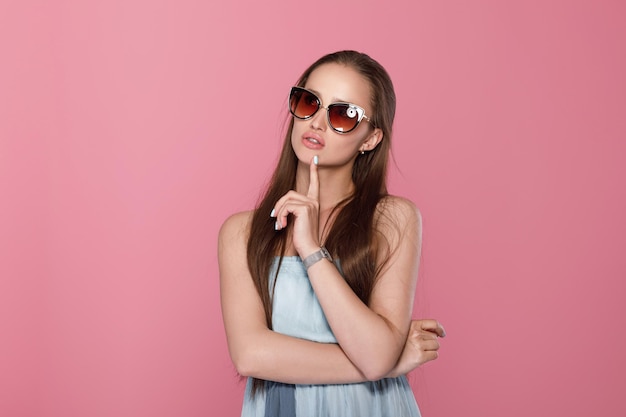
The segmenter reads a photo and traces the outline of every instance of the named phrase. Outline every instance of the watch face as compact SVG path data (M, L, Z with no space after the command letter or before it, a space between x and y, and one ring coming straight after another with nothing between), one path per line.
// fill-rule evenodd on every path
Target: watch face
M323 257L328 259L332 261L332 258L329 252L325 247L321 247L320 251L321 251Z

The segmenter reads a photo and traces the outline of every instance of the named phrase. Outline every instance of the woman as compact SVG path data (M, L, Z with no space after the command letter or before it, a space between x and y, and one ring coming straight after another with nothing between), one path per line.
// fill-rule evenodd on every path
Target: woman
M388 194L385 180L395 108L395 94L389 76L382 66L363 53L343 51L323 56L305 71L289 94L289 109L292 115L277 168L264 195L255 211L235 214L225 221L218 237L222 308L230 354L238 373L248 377L242 416L419 416L419 411L404 374L437 356L438 338L445 335L442 326L435 320L411 321L421 242L421 218L412 202Z

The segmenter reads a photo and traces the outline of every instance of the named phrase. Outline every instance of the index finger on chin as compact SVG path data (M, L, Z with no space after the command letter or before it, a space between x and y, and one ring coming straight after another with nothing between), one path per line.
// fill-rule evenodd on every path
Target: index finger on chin
M316 154L312 159L310 165L310 177L309 188L307 193L307 197L315 200L319 200L319 185L318 168L318 164L319 158Z

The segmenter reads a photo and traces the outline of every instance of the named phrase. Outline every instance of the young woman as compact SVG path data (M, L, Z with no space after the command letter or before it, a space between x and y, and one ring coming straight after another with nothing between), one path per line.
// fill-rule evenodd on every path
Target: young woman
M437 356L438 338L445 334L437 320L411 320L421 244L421 218L415 206L407 200L387 194L386 174L395 108L395 94L389 76L382 66L365 54L343 50L323 57L309 67L290 91L289 108L292 116L277 167L266 191L255 211L235 214L225 221L218 238L222 309L230 355L239 374L248 377L242 416L253 416L419 416L418 408L404 374Z

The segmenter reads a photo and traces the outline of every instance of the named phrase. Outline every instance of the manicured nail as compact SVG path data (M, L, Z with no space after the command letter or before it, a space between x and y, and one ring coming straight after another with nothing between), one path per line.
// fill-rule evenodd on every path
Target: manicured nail
M318 165L318 161L319 159L317 155L315 155L313 159L313 163L316 165Z
M275 217L275 209L272 209L271 214L270 212L270 217Z
M275 223L275 226L274 227L276 231L280 230L280 225L278 221L278 219Z

